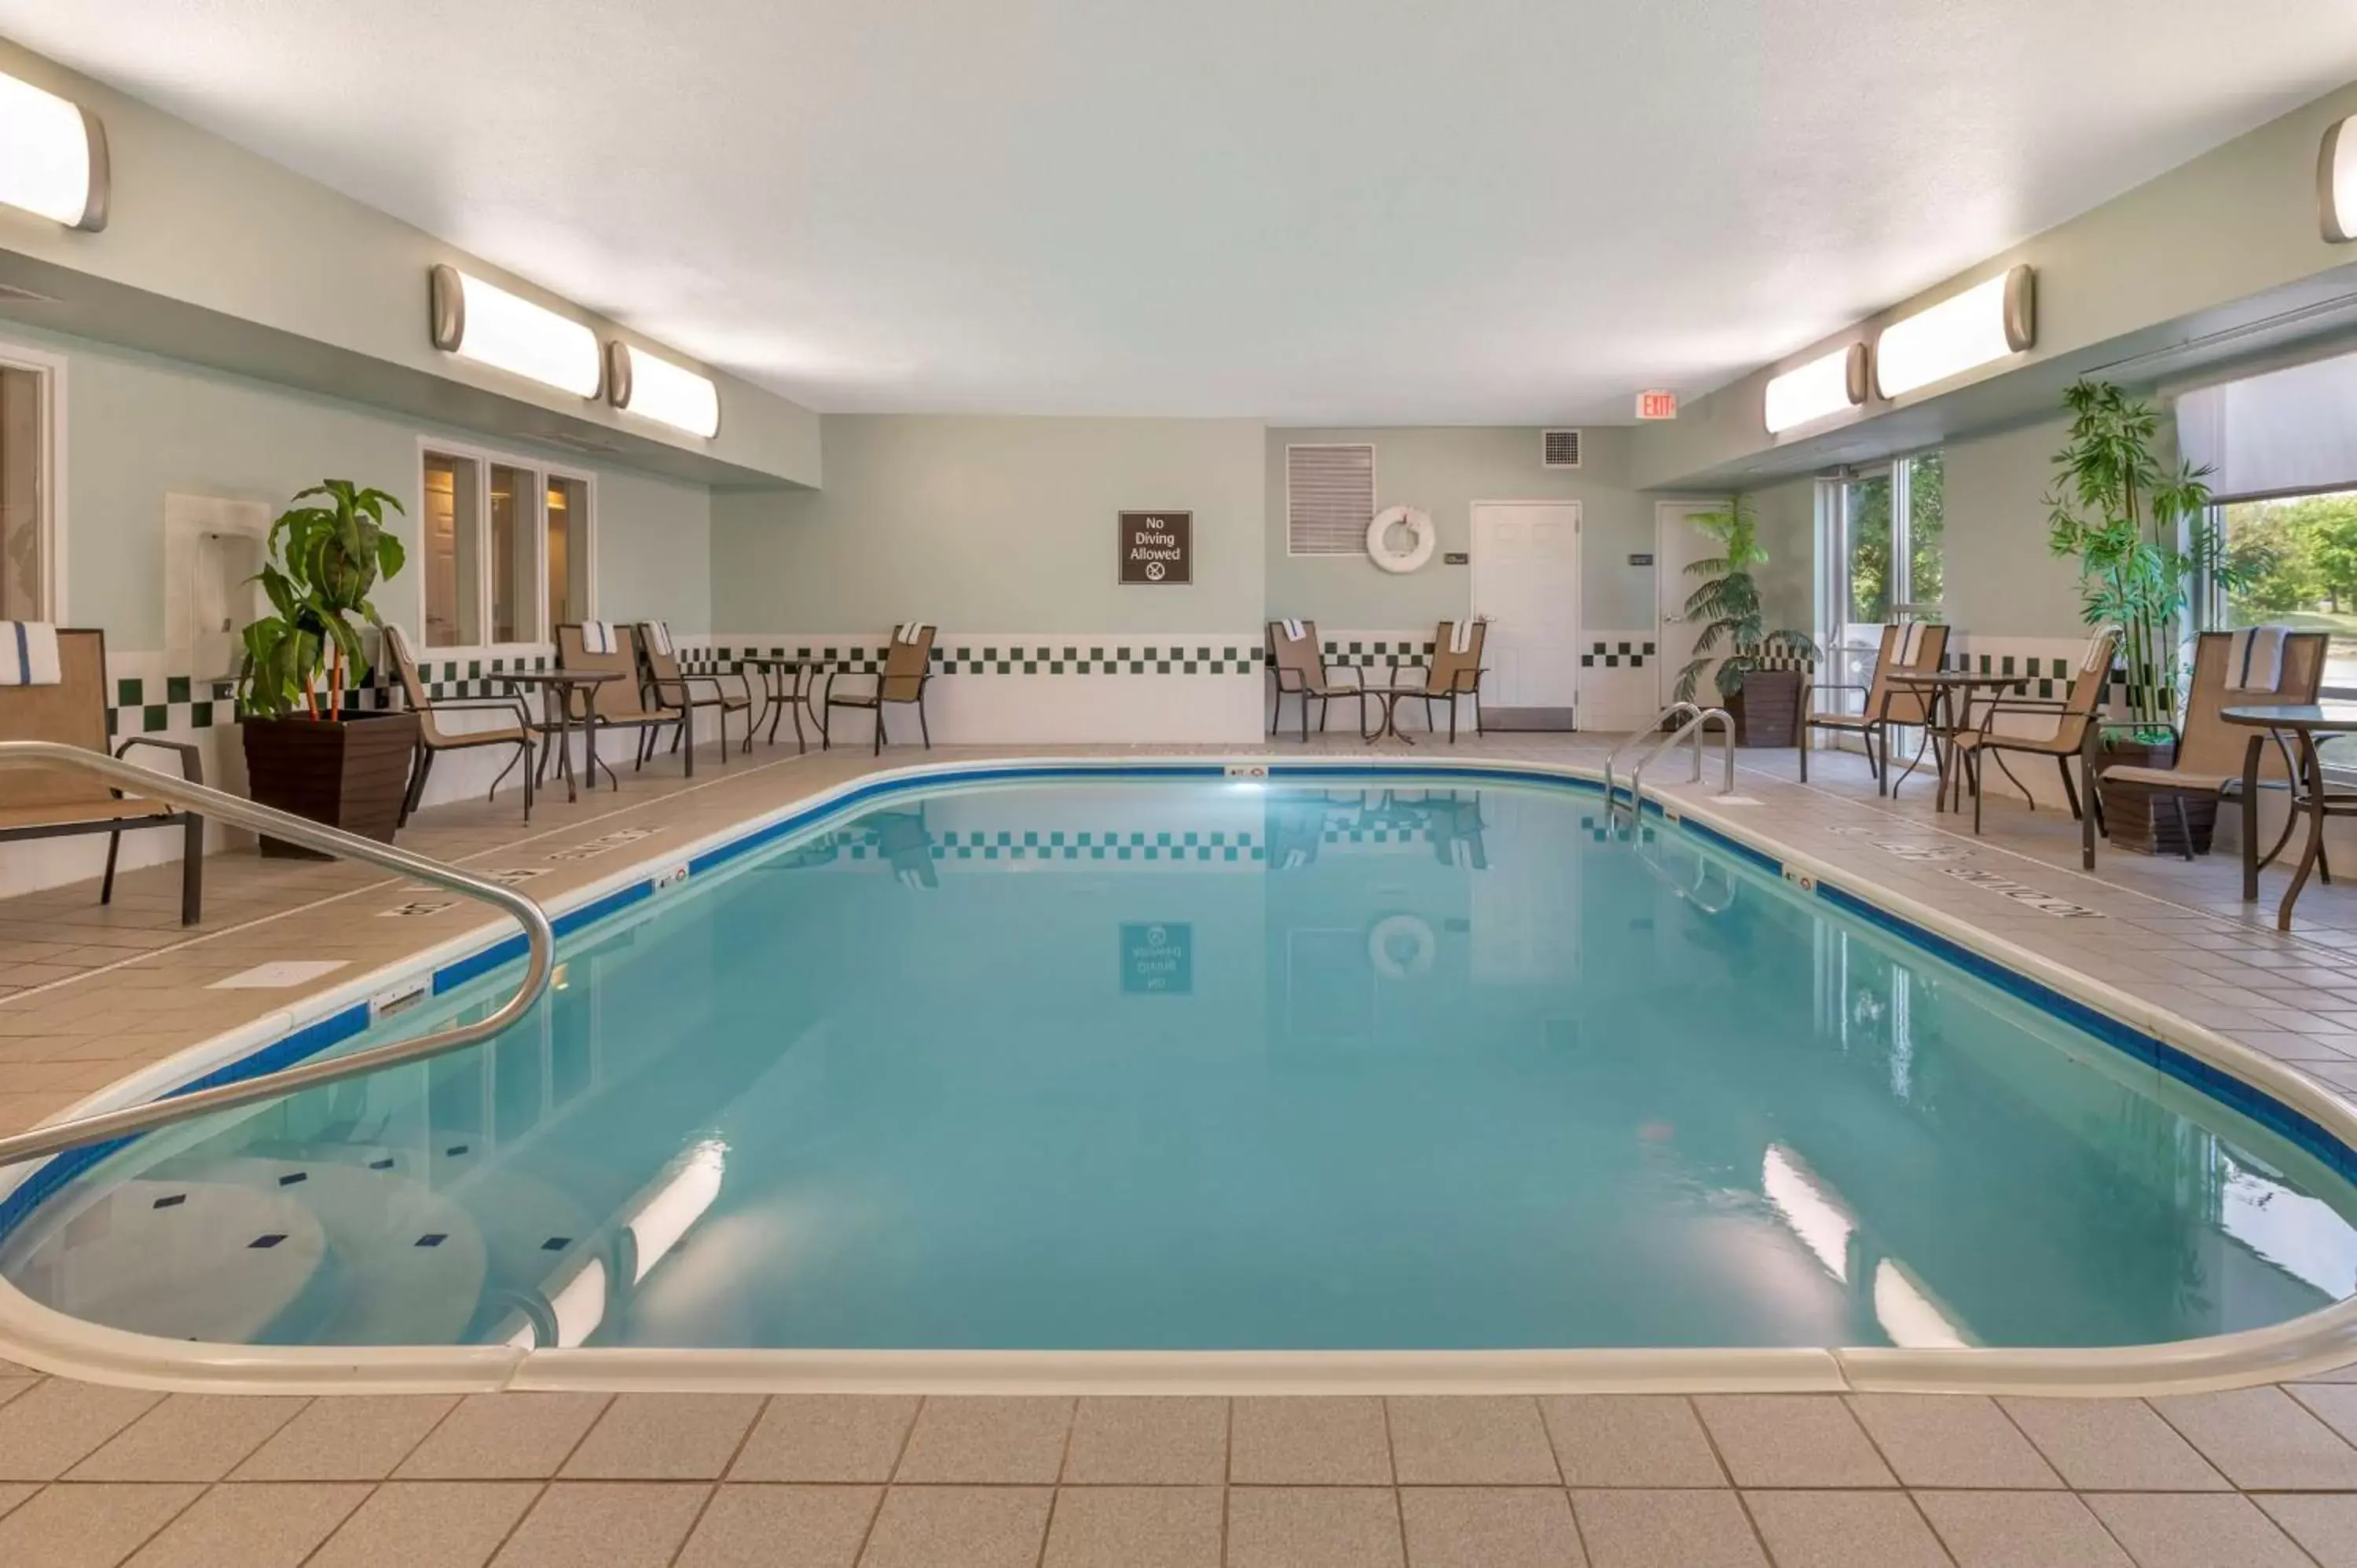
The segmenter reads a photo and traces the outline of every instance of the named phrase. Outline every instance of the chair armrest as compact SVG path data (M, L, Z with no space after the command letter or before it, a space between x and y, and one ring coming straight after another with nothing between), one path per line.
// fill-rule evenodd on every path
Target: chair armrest
M521 693L511 693L503 697L460 698L430 700L425 705L426 710L438 713L459 711L504 711L513 715L523 728L530 731L535 724Z
M1332 667L1324 672L1324 679L1329 688L1340 687L1346 684L1354 688L1363 689L1363 672L1360 666L1343 665Z
M143 735L127 737L117 746L113 754L118 760L135 746L145 746L175 752L179 755L184 780L202 785L201 753L193 743L166 741Z
M877 682L880 687L880 676L862 671L851 671L830 668L826 673L823 691L822 706L834 703L833 690L835 680L840 676L849 675L856 679L868 679Z

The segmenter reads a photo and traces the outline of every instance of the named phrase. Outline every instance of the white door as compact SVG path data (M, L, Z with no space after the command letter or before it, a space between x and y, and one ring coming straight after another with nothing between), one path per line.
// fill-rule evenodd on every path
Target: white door
M1567 725L1576 707L1578 676L1580 507L1577 502L1474 502L1471 508L1473 611L1491 619L1486 634L1482 698L1484 709L1555 711Z
M1657 503L1655 565L1658 601L1656 642L1659 671L1658 703L1665 708L1674 699L1679 675L1692 659L1701 627L1685 617L1684 603L1703 580L1686 571L1691 563L1718 554L1719 542L1690 521L1693 517L1717 510L1719 503L1701 501L1666 501ZM1710 705L1717 702L1707 669L1696 681L1697 700Z

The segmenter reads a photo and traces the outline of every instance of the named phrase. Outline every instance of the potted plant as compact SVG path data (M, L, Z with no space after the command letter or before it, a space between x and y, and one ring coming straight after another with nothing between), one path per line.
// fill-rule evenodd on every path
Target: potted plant
M2054 555L2077 559L2083 618L2090 628L2120 628L2126 722L2105 727L2103 742L2107 760L2167 767L2173 757L2182 672L2179 629L2197 576L2206 574L2222 587L2239 587L2251 575L2250 564L2230 557L2209 517L2208 467L2165 467L2155 447L2159 418L2151 403L2130 398L2115 384L2082 380L2064 395L2072 419L2067 445L2053 457L2057 484L2050 496L2050 546Z
M395 497L332 478L299 493L270 531L260 581L275 612L244 628L236 696L251 793L262 804L389 843L398 824L419 727L415 714L347 711L345 695L365 679L371 666L359 620L382 625L369 596L378 582L399 573L405 552L384 524L385 510L403 510ZM305 855L312 853L264 836L265 854Z
M1728 650L1716 660L1715 682L1722 705L1735 721L1737 744L1748 746L1790 746L1799 744L1804 669L1817 655L1812 638L1793 629L1765 630L1758 586L1751 571L1770 558L1759 542L1757 511L1748 498L1738 494L1717 510L1693 516L1689 521L1718 541L1721 553L1688 564L1686 573L1707 579L1685 601L1684 615L1701 624L1691 660L1681 672L1674 693L1678 701L1691 701L1702 673L1714 664L1713 651L1724 643Z

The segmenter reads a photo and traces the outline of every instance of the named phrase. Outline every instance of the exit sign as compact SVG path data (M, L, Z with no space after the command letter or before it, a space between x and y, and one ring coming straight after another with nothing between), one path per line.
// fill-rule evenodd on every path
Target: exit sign
M1674 392L1666 390L1648 390L1639 393L1636 402L1636 416L1640 421L1671 420L1677 416L1677 397Z

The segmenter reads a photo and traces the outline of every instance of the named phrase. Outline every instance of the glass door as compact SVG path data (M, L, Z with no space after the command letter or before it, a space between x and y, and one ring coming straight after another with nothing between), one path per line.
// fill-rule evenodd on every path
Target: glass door
M1891 621L1940 619L1944 584L1944 478L1941 455L1935 451L1837 475L1820 486L1820 515L1824 577L1821 592L1820 641L1827 651L1823 681L1846 687L1869 687L1883 629ZM1860 712L1862 698L1857 691L1821 694L1841 712Z

